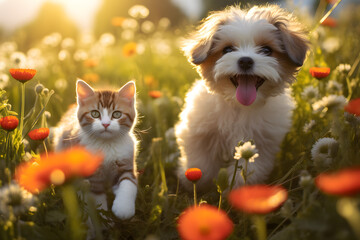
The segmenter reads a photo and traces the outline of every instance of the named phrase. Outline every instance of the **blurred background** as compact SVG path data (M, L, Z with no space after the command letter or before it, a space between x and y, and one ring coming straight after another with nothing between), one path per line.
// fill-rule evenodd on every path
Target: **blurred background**
M115 0L34 0L30 1L26 0L0 0L0 39L5 39L10 36L17 40L20 47L29 47L41 38L48 34L55 32L59 32L63 37L74 37L81 33L93 33L96 35L109 31L115 33L116 27L109 24L114 17L130 17L128 11L131 6L139 4L143 5L149 9L149 14L146 19L155 23L164 18L169 19L173 27L178 27L185 23L197 21L207 15L209 11L218 10L232 4L250 5L269 3L275 3L290 8L298 7L303 11L307 11L311 13L313 7L318 5L319 0L297 0L293 1L277 0L258 0L254 1L238 0L159 0L129 0L125 1ZM352 2L358 2L355 0L343 0L342 5Z

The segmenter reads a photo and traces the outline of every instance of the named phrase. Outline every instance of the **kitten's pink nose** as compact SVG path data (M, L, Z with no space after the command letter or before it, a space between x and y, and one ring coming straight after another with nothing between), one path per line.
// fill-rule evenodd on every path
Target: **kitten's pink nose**
M106 124L105 123L101 124L105 127L105 129L111 124Z

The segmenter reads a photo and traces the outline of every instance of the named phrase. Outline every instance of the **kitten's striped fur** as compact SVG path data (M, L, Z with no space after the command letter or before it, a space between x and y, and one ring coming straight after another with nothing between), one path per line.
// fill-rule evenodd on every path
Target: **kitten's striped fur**
M94 90L82 80L77 80L77 104L70 108L61 120L54 132L54 140L55 150L58 151L71 147L78 144L85 146L89 151L102 151L105 157L103 163L93 176L89 177L90 187L98 204L102 204L102 208L107 209L106 192L110 187L115 195L115 199L112 208L115 215L123 220L132 217L135 212L135 201L137 189L137 182L135 158L137 141L133 134L133 128L135 124L137 115L135 105L135 85L132 81L127 83L119 91L99 90Z

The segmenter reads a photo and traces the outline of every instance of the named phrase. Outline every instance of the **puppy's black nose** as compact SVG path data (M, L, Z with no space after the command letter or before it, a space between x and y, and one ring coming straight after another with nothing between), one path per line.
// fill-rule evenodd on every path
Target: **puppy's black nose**
M241 57L238 61L238 65L241 70L247 71L247 70L251 69L254 64L254 62L252 58L248 57Z

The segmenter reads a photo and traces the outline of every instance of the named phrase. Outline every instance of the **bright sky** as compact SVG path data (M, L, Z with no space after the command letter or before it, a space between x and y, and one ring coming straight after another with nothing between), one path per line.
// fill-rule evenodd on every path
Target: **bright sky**
M39 8L46 1L58 2L64 5L69 17L73 19L81 29L88 31L91 29L94 15L102 0L0 0L0 26L9 31L21 26L35 17ZM186 11L190 17L195 18L198 16L201 10L201 0L172 0L178 5Z

